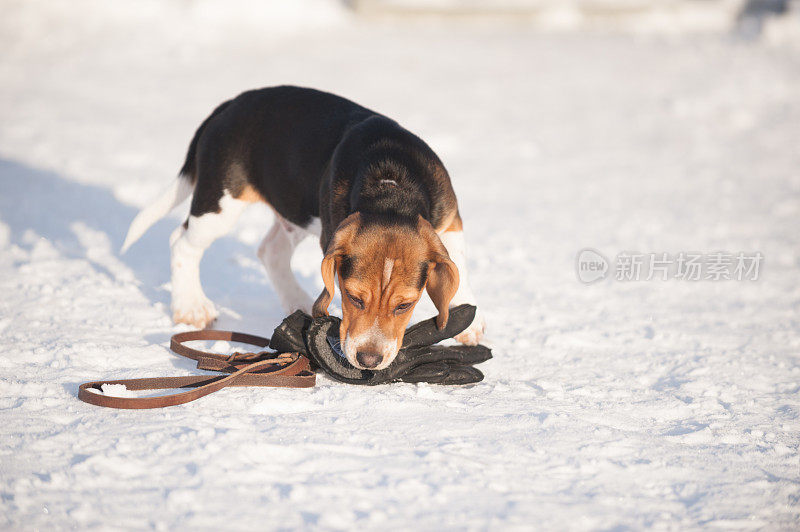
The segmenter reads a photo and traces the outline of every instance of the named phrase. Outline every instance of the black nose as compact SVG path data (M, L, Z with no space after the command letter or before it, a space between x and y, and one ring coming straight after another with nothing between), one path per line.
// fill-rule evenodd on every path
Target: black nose
M378 354L358 351L356 357L356 359L360 365L366 368L373 368L377 366L381 363L383 357Z

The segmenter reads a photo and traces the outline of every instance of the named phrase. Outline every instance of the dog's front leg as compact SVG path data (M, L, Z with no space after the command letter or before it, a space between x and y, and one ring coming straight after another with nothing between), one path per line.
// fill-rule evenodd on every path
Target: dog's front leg
M469 327L455 337L458 342L468 345L477 345L484 335L486 325L484 316L477 304L475 296L470 285L467 265L464 234L462 230L457 231L446 231L439 235L441 240L459 271L459 285L457 291L450 304L451 307L466 303L478 307L474 320Z
M291 269L291 258L297 246L309 233L305 229L290 223L277 215L273 226L260 245L258 251L258 255L266 269L269 278L285 312L289 314L298 309L311 314L312 300L299 284Z

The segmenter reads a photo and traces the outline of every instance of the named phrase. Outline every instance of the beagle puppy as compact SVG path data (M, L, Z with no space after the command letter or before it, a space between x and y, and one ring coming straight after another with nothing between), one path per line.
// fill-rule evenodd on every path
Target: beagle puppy
M275 212L275 222L257 250L286 313L299 309L317 316L326 315L338 283L342 301L341 346L349 362L357 368L379 370L388 366L397 354L415 306L425 289L438 310L437 325L446 325L449 307L464 303L477 304L468 282L462 223L452 185L443 164L427 144L389 118L333 94L305 88L282 86L249 91L219 105L196 131L180 174L159 198L136 215L122 248L123 253L155 222L192 194L190 217L170 236L173 320L202 328L217 318L217 312L201 288L199 273L200 258L212 242L230 231L246 206L263 201ZM318 236L324 255L321 267L324 289L314 303L300 286L289 266L296 245L308 235ZM476 344L484 334L484 318L478 313L471 326L455 338L464 344Z

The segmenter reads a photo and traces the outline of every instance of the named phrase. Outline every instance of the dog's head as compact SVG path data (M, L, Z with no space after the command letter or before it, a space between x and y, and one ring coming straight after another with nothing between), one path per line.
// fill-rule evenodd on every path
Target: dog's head
M325 288L313 306L314 317L328 315L327 309L334 295L335 277L338 277L342 298L342 318L340 333L342 349L348 360L356 368L377 370L384 369L392 362L401 346L406 328L416 305L425 288L438 311L437 324L440 329L447 324L449 304L459 285L458 271L431 224L421 217L407 222L372 220L355 212L340 224L327 248L321 269Z

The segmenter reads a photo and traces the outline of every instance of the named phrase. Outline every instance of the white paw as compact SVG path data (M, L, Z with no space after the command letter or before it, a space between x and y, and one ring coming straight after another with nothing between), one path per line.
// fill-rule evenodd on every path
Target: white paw
M466 345L476 345L480 342L484 335L486 326L484 317L480 310L477 310L475 317L469 327L454 337L459 342Z
M199 329L203 329L217 318L218 313L214 305L209 299L203 295L190 298L175 298L172 305L173 315L173 321L176 323L185 323L193 326Z

